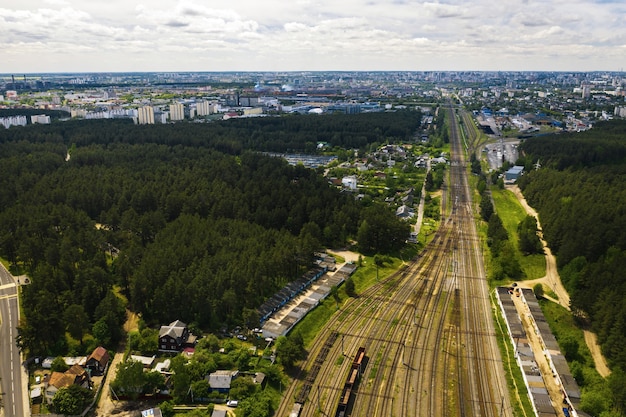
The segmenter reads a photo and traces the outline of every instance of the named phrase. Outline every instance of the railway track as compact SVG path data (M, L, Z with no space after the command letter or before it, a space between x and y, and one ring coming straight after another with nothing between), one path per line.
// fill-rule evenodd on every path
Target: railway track
M320 343L311 347L308 360L303 364L304 376L290 386L275 416L287 417L296 399L301 405L298 416L336 416L342 393L349 378L353 355L362 346L368 354L360 381L353 389L350 403L341 406L344 417L377 416L478 416L495 417L512 415L495 337L479 239L476 233L466 165L454 110L449 107L452 154L448 180L442 194L443 221L434 238L418 258L409 263L407 268L381 281L345 304L341 310L331 318L319 337Z

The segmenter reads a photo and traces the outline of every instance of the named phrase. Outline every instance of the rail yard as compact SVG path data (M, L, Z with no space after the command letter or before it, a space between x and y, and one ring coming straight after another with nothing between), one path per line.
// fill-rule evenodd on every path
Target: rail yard
M308 359L302 365L305 377L291 384L276 415L309 417L314 415L375 416L513 416L493 324L492 313L479 240L476 232L461 136L454 109L448 107L452 150L450 174L442 196L442 223L436 235L419 256L397 273L379 282L349 302L330 320L309 352ZM367 356L359 366L360 377L357 384L351 385L349 401L345 398L345 388L352 378L354 363L362 350Z

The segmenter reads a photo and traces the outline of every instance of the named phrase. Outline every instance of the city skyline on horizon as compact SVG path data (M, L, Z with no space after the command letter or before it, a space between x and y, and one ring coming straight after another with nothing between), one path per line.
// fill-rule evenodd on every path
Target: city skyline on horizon
M491 2L395 0L391 1L367 1L349 0L339 3L328 0L299 0L285 5L272 0L261 3L248 0L208 7L201 0L153 1L145 4L143 0L118 0L82 2L78 0L23 0L18 4L0 8L0 74L143 72L194 72L439 71L620 72L626 64L626 5L618 0L555 0L546 4L530 0Z

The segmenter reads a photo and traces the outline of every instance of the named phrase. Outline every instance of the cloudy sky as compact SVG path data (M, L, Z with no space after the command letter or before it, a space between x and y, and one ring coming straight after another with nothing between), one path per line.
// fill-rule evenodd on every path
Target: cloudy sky
M551 70L559 71L618 70L626 67L626 2L622 0L249 0L226 1L205 0L0 0L0 73L135 71L242 71L345 70Z

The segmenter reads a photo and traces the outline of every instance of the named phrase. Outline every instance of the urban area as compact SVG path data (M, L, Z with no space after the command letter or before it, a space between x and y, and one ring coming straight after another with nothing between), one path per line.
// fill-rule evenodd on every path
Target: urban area
M338 191L367 203L375 194L408 227L403 244L414 245L413 261L375 255L368 257L347 249L314 252L314 266L271 296L254 311L243 309L249 320L240 326L221 328L218 334L204 335L199 327L175 317L152 328L141 328L141 318L127 310L120 350L99 345L82 356L24 356L11 346L0 353L4 362L20 360L16 371L0 368L17 385L2 393L2 403L18 411L0 410L0 416L46 416L89 392L74 415L172 417L185 413L216 417L253 416L302 417L322 414L337 417L358 416L375 409L382 415L524 415L515 403L539 416L589 416L581 405L581 387L542 312L538 293L528 285L505 281L490 292L481 280L486 275L480 258L492 243L492 222L483 203L472 204L472 199L487 199L489 185L517 192L520 205L527 204L515 183L529 168L540 169L540 161L520 166L518 150L525 139L555 134L593 131L598 123L626 118L626 74L619 72L432 72L228 72L36 74L0 74L0 124L9 131L86 120L123 119L133 129L157 128L139 125L196 124L202 126L234 119L339 115L413 111L421 118L409 143L378 143L365 153L352 149L324 153L327 142L316 142L319 154L265 152L294 164L319 170ZM285 336L322 303L334 303L336 312L305 359L290 351L303 347L300 333L286 344ZM547 297L568 310L570 298L561 284L535 212L532 233L539 248L535 254L545 260ZM517 369L524 399L511 398L501 369L501 352L492 323L493 314L503 317L498 323ZM16 300L19 288L30 284L27 275L12 276L1 268L0 298ZM353 275L370 262L372 293L354 288ZM292 384L273 366L278 362L287 370L300 359L306 368L301 374L291 373ZM277 407L256 394L270 385ZM421 380L416 369L432 365L432 380ZM109 262L119 251L110 241L105 243ZM379 272L394 264L395 271L385 281ZM475 308L461 293L486 302ZM430 392L439 379L447 389ZM23 389L22 398L5 396ZM475 225L484 218L480 237ZM352 297L352 311L342 302ZM5 328L12 341L21 338ZM74 159L68 149L66 162ZM20 310L16 304L5 311Z
M176 73L54 74L0 75L0 109L15 108L58 110L65 112L68 118L99 119L128 118L140 124L166 123L183 121L206 122L217 118L260 117L282 113L317 114L339 112L351 114L387 110L394 106L410 106L414 101L427 102L454 95L467 107L481 113L485 127L489 126L493 133L505 135L512 130L531 133L544 127L578 131L588 129L595 121L626 117L626 78L623 73L481 72L311 72L288 73ZM0 123L5 127L35 123L51 123L46 115L33 115L29 117L2 117Z

